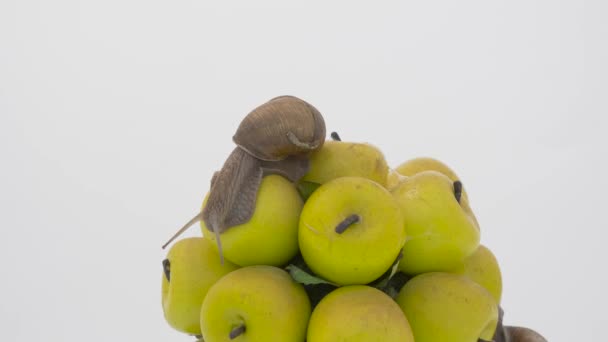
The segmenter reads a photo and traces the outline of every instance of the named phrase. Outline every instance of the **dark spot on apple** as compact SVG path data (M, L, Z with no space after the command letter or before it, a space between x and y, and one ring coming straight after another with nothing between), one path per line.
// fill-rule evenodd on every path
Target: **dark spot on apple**
M376 158L375 163L375 169L378 173L379 172L385 168L385 163L383 158Z
M457 201L458 202L460 203L461 198L462 194L463 186L461 181L458 180L453 182L454 195Z
M342 141L340 137L337 132L333 131L335 132L331 132L331 138L335 141Z
M166 277L167 281L170 281L170 262L168 259L164 259L162 262L163 269L165 277Z

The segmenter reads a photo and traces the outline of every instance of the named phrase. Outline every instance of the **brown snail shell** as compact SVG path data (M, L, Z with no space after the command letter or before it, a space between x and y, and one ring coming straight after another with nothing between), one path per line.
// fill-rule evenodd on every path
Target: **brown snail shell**
M505 326L506 335L508 336L507 339L508 342L548 342L545 338L535 331L531 329L523 327L511 326Z
M318 110L308 103L294 96L281 96L272 99L251 111L242 121L233 137L233 141L241 148L256 158L267 161L276 161L284 159L288 156L293 155L304 154L321 147L325 140L326 132L324 119Z

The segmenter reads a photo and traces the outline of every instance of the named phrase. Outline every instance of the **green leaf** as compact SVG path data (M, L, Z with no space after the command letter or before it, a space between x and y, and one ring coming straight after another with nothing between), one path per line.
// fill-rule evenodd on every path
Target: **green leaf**
M388 270L379 278L370 285L379 289L386 292L388 286L390 281L393 277L398 271L398 267L400 262L403 257L402 251L401 250L393 263L392 267Z
M400 271L399 270L399 264L402 258L402 253L400 253L394 262L391 268L385 272L382 276L375 281L368 285L378 289L384 292L388 295L394 299L398 294L404 285L411 277Z
M381 278L378 282L374 284L374 288L375 287L381 290L385 289L388 286L389 282L394 275L398 272L398 268L399 264L401 258L398 258L396 262L393 265L390 271L385 277Z
M295 265L291 264L285 268L290 274L295 281L304 285L327 284L335 286L338 286L334 284L307 272Z
M304 201L306 201L310 196L321 184L313 182L304 181L300 181L297 185L297 188L300 194Z

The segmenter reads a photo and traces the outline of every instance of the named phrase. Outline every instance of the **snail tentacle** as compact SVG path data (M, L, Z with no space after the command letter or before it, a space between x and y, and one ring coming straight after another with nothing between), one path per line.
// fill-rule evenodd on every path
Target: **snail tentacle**
M201 220L203 215L201 211L198 214L191 219L181 228L162 246L162 249L164 249L179 236L190 227Z

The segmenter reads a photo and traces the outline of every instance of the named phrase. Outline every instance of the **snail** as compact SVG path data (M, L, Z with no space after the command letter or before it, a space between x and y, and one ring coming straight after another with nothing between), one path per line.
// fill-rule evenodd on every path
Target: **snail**
M307 173L309 168L309 160L307 154L323 146L326 134L324 120L319 111L305 101L292 96L281 96L272 99L252 111L244 118L233 137L237 146L231 153L220 170L213 174L208 200L205 208L181 228L163 247L164 248L193 224L203 219L208 229L215 233L221 260L223 261L222 249L219 235L228 228L248 222L253 215L257 193L263 176L270 174L278 174L295 183Z

